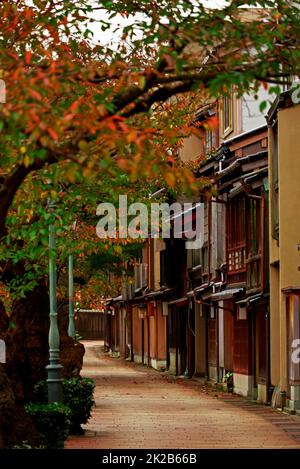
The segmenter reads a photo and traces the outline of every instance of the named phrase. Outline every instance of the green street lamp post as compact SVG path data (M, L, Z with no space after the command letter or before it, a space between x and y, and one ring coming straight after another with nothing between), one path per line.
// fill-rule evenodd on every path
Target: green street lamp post
M68 335L74 339L75 339L75 333L74 310L74 278L73 274L74 266L74 258L73 254L69 254L68 263L68 275L69 297L69 318L68 331ZM75 234L77 226L77 222L75 220L71 228L71 232L73 233L73 238L75 238Z
M48 385L48 403L58 402L62 402L62 385L61 372L62 366L59 362L59 349L60 343L59 336L59 332L57 320L57 310L56 287L56 236L54 224L49 225L49 285L50 307L50 318L49 341L49 363L47 367L48 377L47 381ZM54 203L50 202L49 207L52 212L55 207Z
M70 254L68 260L68 272L69 280L68 278L69 290L69 318L68 331L68 335L74 339L75 339L75 333L74 312L74 289L73 268L73 261L74 259L72 254Z

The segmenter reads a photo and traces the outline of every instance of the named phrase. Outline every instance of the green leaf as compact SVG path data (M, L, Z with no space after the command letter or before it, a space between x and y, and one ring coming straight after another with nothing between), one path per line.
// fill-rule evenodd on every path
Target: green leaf
M268 105L268 102L266 101L262 101L259 106L259 109L262 114L266 109Z

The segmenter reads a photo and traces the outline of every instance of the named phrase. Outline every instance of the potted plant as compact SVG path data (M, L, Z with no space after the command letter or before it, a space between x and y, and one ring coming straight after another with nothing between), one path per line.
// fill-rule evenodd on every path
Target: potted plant
M225 374L223 382L226 383L227 391L229 392L233 392L233 372L231 371L229 371Z

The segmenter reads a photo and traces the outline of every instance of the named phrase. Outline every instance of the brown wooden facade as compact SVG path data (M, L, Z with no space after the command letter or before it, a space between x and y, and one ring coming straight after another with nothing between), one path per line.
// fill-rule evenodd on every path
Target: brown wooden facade
M186 250L185 239L151 239L146 242L139 260L140 265L147 265L144 284L137 282L131 296L114 299L110 306L117 316L123 310L124 324L122 344L111 338L111 348L118 346L120 353L125 357L148 366L190 378L194 377L212 384L230 388L230 379L235 392L262 402L270 402L273 384L270 377L270 326L269 281L268 131L265 122L244 132L241 114L242 105L233 94L230 117L232 121L224 128L224 103L214 103L196 116L195 121L200 123L214 116L219 116L219 129L204 128L199 130L202 139L198 145L194 137L179 157L186 161L193 148L197 148L191 157L206 155L206 159L199 165L198 176L209 178L218 196L206 198L202 194L196 204L201 204L201 237L199 249ZM194 217L195 209L189 216ZM117 334L117 327L112 330Z

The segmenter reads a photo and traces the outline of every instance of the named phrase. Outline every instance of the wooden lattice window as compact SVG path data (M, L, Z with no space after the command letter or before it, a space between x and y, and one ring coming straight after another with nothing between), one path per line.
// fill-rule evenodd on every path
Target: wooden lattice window
M247 290L256 289L261 286L261 244L262 240L261 231L262 228L261 223L261 203L260 199L248 199L247 222Z
M245 221L245 197L237 197L229 201L227 213L227 247L228 269L229 274L238 272L245 271L245 258L246 244Z
M224 96L222 100L222 126L223 136L225 136L233 130L233 96L232 89L229 94Z
M205 133L205 153L208 154L210 153L217 147L218 143L218 139L217 130L215 129L207 129Z

